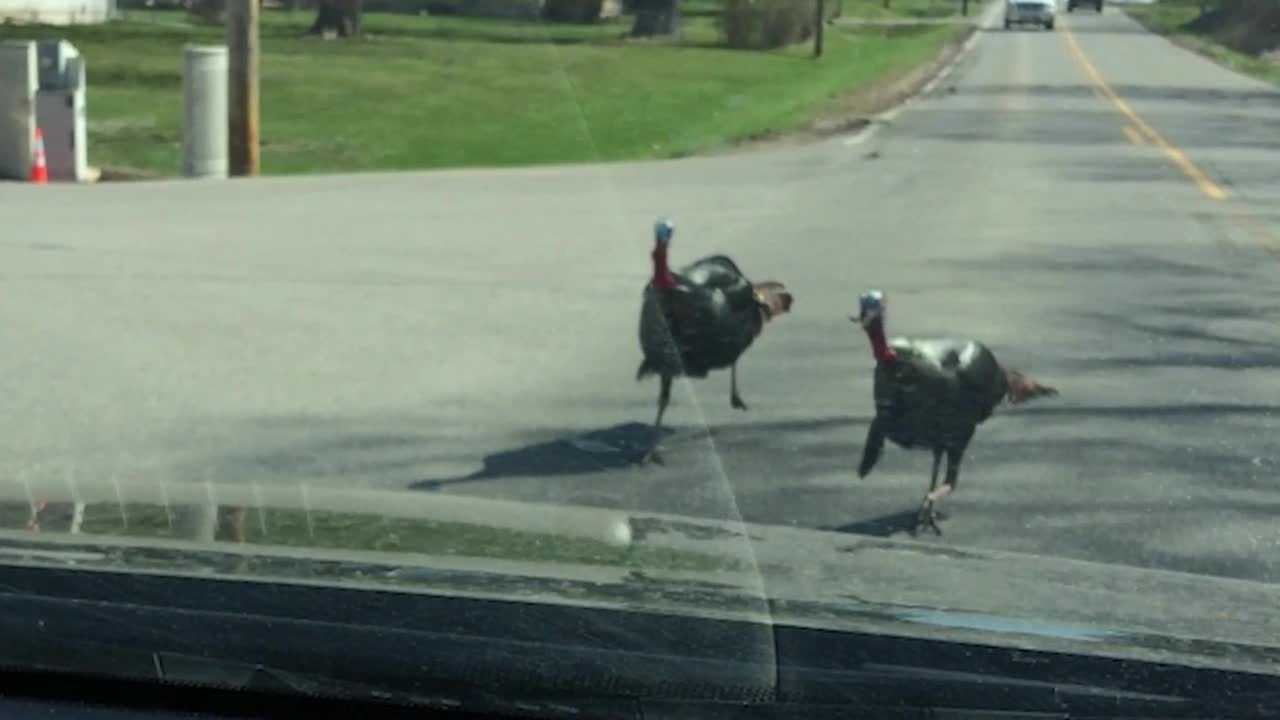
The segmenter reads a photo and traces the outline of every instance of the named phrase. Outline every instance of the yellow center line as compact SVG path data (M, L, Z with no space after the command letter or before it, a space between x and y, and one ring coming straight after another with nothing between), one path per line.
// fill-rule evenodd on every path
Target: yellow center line
M1280 255L1280 246L1275 235L1269 229L1250 214L1238 212L1231 215L1231 219L1250 233L1263 249L1274 256Z
M1211 180L1208 175L1187 157L1185 153L1167 140L1139 116L1126 101L1113 90L1089 60L1077 42L1072 32L1064 22L1062 35L1073 57L1099 90L1121 113L1127 117L1140 134L1161 150L1172 163L1176 166L1208 197L1215 200L1225 200L1228 196L1226 190Z
M1145 144L1145 141L1140 133L1132 125L1127 125L1122 128L1124 133L1130 142L1135 145L1141 145Z

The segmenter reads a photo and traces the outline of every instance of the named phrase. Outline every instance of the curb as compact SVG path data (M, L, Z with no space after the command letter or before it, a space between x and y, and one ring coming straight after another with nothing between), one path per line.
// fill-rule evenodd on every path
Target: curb
M845 138L842 142L848 146L859 144L873 136L880 126L890 123L901 113L934 91L976 47L981 37L980 33L993 22L1002 4L1000 0L990 0L982 8L975 22L970 25L969 36L957 47L936 64L936 68L927 74L927 79L919 80L922 84L893 106L871 115L866 120L864 126L855 134Z

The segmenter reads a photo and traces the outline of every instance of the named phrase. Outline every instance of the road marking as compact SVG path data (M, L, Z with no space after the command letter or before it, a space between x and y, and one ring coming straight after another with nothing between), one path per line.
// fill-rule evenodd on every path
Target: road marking
M881 124L892 122L905 110L930 94L954 71L961 61L973 51L982 36L982 30L994 28L998 21L998 15L1003 6L999 1L989 3L976 23L976 31L971 34L948 64L916 94L895 106L875 116L874 120ZM859 144L860 140L845 143L851 145Z
M1226 190L1211 180L1208 175L1190 160L1185 153L1167 140L1136 113L1129 104L1113 90L1089 60L1077 42L1073 34L1064 22L1062 35L1073 57L1095 85L1118 110L1129 119L1133 126L1155 146L1159 148L1173 164L1179 168L1208 198L1221 201L1228 197Z
M949 76L959 63L976 45L983 30L993 25L1000 6L996 3L992 3L988 9L983 12L976 24L975 30L965 41L950 63L924 87L920 93L921 96L931 94L944 79Z
M1280 239L1264 224L1251 214L1242 212L1235 212L1230 217L1238 226L1244 228L1265 251L1274 256L1280 256Z
M1141 145L1145 144L1145 141L1137 129L1130 125L1123 126L1123 132L1132 144L1137 145Z

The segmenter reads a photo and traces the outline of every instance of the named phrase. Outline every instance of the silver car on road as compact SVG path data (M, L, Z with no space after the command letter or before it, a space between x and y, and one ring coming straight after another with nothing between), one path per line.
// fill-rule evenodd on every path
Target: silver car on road
M1056 12L1056 0L1007 0L1005 7L1004 26L1006 30L1012 28L1016 24L1029 24L1040 25L1049 30L1053 30Z

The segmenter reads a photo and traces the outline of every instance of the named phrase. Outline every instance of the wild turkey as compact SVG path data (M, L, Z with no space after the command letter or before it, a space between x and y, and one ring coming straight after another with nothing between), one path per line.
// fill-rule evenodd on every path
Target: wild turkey
M877 364L874 379L875 416L868 431L858 475L865 478L879 459L886 438L903 448L919 448L933 451L933 464L930 487L920 507L916 529L924 524L940 535L934 504L954 490L962 457L978 425L987 420L1002 402L1017 404L1039 397L1057 395L1057 389L1042 385L1018 371L1001 367L992 352L979 342L947 339L931 340L896 338L887 342L884 329L886 301L882 292L871 290L860 297L860 316L850 319L860 324L868 335ZM936 486L942 454L947 455L947 472L942 488Z
M669 220L660 220L655 226L655 245L652 254L653 276L644 289L640 315L639 338L644 358L636 374L637 381L655 373L661 378L657 415L654 423L655 437L660 433L673 379L679 376L702 378L714 369L731 368L731 407L743 410L748 409L737 389L736 363L771 318L790 310L794 298L782 284L775 282L751 283L731 259L722 255L708 256L674 273L668 267L667 255L675 227ZM646 458L661 463L661 457L655 445Z

